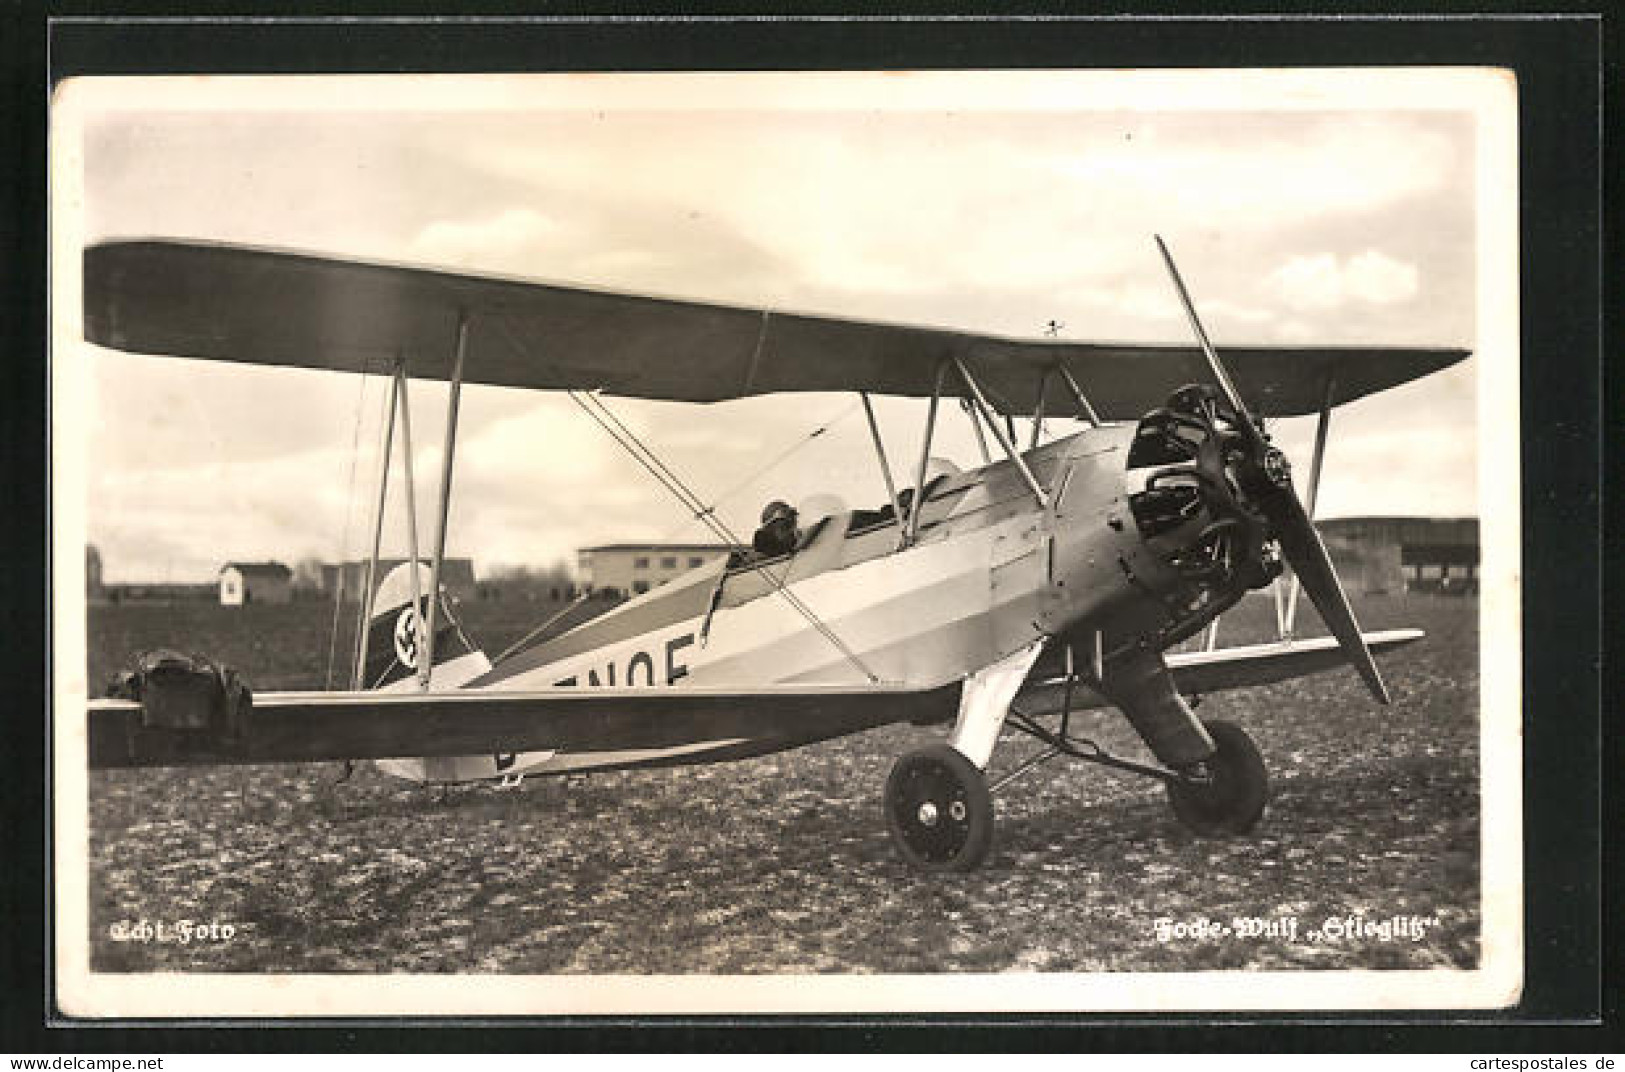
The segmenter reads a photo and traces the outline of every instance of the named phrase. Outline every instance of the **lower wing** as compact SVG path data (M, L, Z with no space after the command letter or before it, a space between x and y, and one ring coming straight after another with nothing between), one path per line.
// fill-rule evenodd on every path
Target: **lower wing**
M473 755L549 750L566 753L611 751L681 752L708 747L734 758L793 747L898 722L932 723L951 719L959 703L960 683L928 688L901 686L762 686L749 689L687 688L562 688L525 692L474 690L443 692L279 692L234 696L231 688L193 679L164 692L152 688L141 700L98 699L89 703L88 762L91 769L166 766L256 764ZM1336 668L1346 663L1335 639L1329 637L1170 655L1167 660L1179 690L1187 695L1272 683ZM1065 681L1050 679L1029 683L1017 697L1026 714L1043 714L1063 708ZM1380 654L1423 638L1419 629L1366 633L1370 649ZM1107 706L1100 694L1080 683L1070 699L1074 708Z
M324 692L272 692L233 699L228 692L191 683L167 696L149 690L140 700L94 700L89 704L88 762L91 769L162 766L283 763L489 754L544 750L575 752L689 750L689 746L728 743L730 755L761 754L902 721L935 722L951 716L957 706L960 683L926 689L892 686L763 686L747 690L707 688L562 688L525 692L474 690L432 693Z
M1179 691L1186 696L1275 683L1348 665L1335 637L1322 637L1305 640L1293 640L1204 651L1168 654L1166 661ZM1058 678L1029 682L1017 699L1027 714L1044 714L1061 710L1065 702L1065 681ZM1371 652L1381 654L1420 640L1426 635L1419 629L1400 629L1364 633L1364 638ZM1107 701L1094 690L1081 683L1074 688L1071 705L1074 709L1107 706Z

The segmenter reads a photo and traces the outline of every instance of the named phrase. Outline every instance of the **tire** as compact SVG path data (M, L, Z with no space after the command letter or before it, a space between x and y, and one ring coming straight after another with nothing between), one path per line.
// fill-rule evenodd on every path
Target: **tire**
M1268 774L1262 757L1249 735L1239 727L1227 721L1213 720L1202 722L1218 749L1205 763L1211 777L1207 782L1171 781L1165 785L1172 809L1182 824L1200 837L1225 837L1246 834L1256 826L1265 811L1269 793Z
M993 844L993 804L983 772L958 751L947 745L937 745L906 754L894 764L886 785L885 806L889 830L900 852L913 866L928 871L972 871L986 859Z

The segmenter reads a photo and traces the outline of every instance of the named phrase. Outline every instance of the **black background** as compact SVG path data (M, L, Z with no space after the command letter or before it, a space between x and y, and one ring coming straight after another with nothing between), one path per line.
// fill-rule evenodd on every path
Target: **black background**
M0 385L7 568L0 570L0 604L15 620L6 643L8 702L4 705L0 905L0 1052L309 1050L770 1049L1406 1050L1619 1052L1619 931L1604 931L1602 877L1619 852L1602 817L1622 815L1616 791L1605 804L1601 772L1622 770L1618 739L1601 739L1604 681L1617 702L1620 689L1602 667L1602 413L1622 411L1616 381L1604 396L1601 88L1617 89L1616 27L1575 9L1534 16L1365 15L1131 19L841 17L587 18L555 5L545 20L515 21L510 9L461 3L453 20L424 5L346 3L344 22L307 16L270 23L231 20L269 8L194 1L192 6L121 4L0 4L0 237ZM1334 1016L892 1017L533 1021L437 1025L432 1032L403 1031L404 1021L225 1027L67 1024L51 1009L46 732L49 638L45 124L50 83L77 74L842 68L1355 66L1396 64L1498 66L1517 72L1521 179L1526 933L1526 982L1522 1005L1506 1012ZM211 21L173 21L189 12Z

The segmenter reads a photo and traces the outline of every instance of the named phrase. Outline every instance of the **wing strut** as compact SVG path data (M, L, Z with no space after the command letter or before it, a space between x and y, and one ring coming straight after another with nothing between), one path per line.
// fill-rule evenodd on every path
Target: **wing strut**
M372 613L374 609L376 573L380 554L382 530L390 466L393 460L394 427L398 418L400 422L409 543L416 641L416 650L422 654L426 649L423 619L416 611L422 607L417 566L419 557L410 411L405 362L397 358L392 371L388 414L380 463L379 487L375 515L374 538L369 559L364 590L361 594L355 664L352 675L352 685L357 691L369 687L364 680Z
M923 508L923 498L926 475L935 428L936 418L947 364L943 362L937 365L932 393L930 398L917 469L916 481L909 509L908 527L904 538L903 547L912 546L917 539L920 519Z
M988 447L985 433L981 422L975 410L972 400L968 398L961 398L960 402L963 410L971 424L971 428L975 435L979 452L983 465L990 465L993 459Z
M901 532L906 532L901 503L896 490L892 471L887 458L870 397L868 391L860 391L859 395L863 406L890 502L893 507L894 518Z
M956 356L950 359L964 384L970 393L979 413L1002 448L1035 496L1040 507L1047 509L1049 505L1048 497L1009 436L996 419L980 387L962 361Z
M1081 413L1097 428L1101 425L1102 421L1092 404L1084 393L1070 370L1064 365L1058 365L1059 370L1072 393Z
M398 370L403 440L403 455L408 521L409 549L412 567L409 571L413 598L413 619L417 640L415 650L422 665L421 656L425 649L425 640L423 631L422 600L418 567L420 562L415 494L415 477L413 463L413 447L410 418L411 411L404 365L400 365Z
M1048 388L1055 371L1051 368L1045 370L1040 379L1037 400L1034 411L1029 451L1036 449L1039 445L1043 432L1043 427L1046 415L1046 407Z
M1328 371L1322 405L1318 417L1316 435L1312 457L1310 477L1307 493L1306 511L1312 522L1315 515L1324 458L1327 442L1335 389L1335 373ZM1295 617L1301 583L1296 571L1294 571L1287 603L1284 635L1290 637L1294 630Z
M466 313L459 311L457 337L448 397L448 407L439 491L437 536L431 564L430 587L431 598L427 610L427 633L419 668L419 687L428 689L434 662L434 651L437 611L439 602L440 580L447 534L453 465L468 335L468 319ZM417 571L414 559L414 577Z
M368 653L369 625L374 604L377 566L380 554L390 468L392 459L393 438L398 410L401 364L398 359L391 375L388 409L380 455L374 518L374 534L362 591L358 600L358 620L351 689L359 692L364 686L365 665ZM339 569L344 572L346 566L341 563ZM343 587L341 571L339 589Z

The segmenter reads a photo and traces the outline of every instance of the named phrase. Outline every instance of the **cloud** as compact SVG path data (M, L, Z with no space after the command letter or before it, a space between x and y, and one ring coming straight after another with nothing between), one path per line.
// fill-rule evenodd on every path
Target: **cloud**
M1415 297L1419 289L1419 269L1415 266L1370 249L1348 257L1327 253L1293 256L1270 273L1265 283L1283 299L1299 309L1329 310L1341 307L1350 301L1381 305L1405 302Z
M1344 275L1344 285L1348 293L1356 299L1377 304L1389 304L1408 300L1417 294L1419 273L1416 266L1390 258L1378 252L1368 250L1348 260Z
M1125 192L1141 204L1152 204L1181 217L1204 217L1215 222L1243 216L1289 225L1330 214L1365 212L1444 189L1454 173L1457 150L1450 137L1419 122L1391 116L1310 115L1292 119L1256 113L1194 117L1156 117L1143 135L1088 147L1052 159L1050 167L1085 187Z
M1156 232L1173 240L1199 301L1222 333L1265 341L1276 337L1278 289L1259 287L1284 249L1321 249L1353 258L1385 214L1430 205L1432 218L1456 201L1465 127L1446 118L1397 114L1303 113L1147 114L1079 111L1062 115L877 111L861 120L809 111L790 124L770 112L743 109L705 113L613 112L569 126L557 115L524 118L498 138L471 126L441 148L479 178L463 184L473 190L493 183L532 191L524 201L472 200L488 220L514 216L523 203L564 224L535 240L520 269L541 277L731 302L1015 334L1035 334L1049 318L1069 320L1082 336L1164 341L1183 329L1149 239ZM1337 264L1333 282L1291 279L1314 311L1329 312L1344 300L1394 304L1406 281L1381 260ZM1347 341L1348 323L1335 319L1310 326L1316 339ZM1327 233L1342 225L1337 244L1305 247L1302 235ZM493 245L486 261L501 269L513 246Z
M343 458L329 454L226 464L209 462L118 476L108 474L92 477L89 539L103 550L109 581L200 580L209 579L224 561L234 559L275 559L290 564L311 553L337 558L342 536L348 531L350 554L355 555L365 523L359 503L349 502L343 479L323 479L344 472Z
M1316 514L1329 517L1376 513L1423 516L1469 516L1478 514L1479 494L1473 442L1454 429L1446 427L1387 428L1343 435L1328 452L1324 488Z
M557 222L531 208L510 207L488 218L472 220L437 220L425 226L410 240L408 247L414 259L427 263L460 266L489 265L493 260L506 261L543 243L559 233L561 228Z

